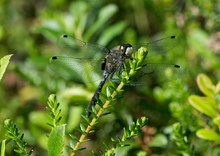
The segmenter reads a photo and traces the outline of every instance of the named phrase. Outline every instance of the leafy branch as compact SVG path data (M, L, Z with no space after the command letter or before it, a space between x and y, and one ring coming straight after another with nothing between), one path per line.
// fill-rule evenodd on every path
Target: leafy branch
M187 135L186 137L186 132L180 124L181 123L177 123L173 124L173 135L175 142L176 140L176 144L178 147L178 151L181 155L186 156L194 156L195 154L195 152L193 148L188 140Z
M132 58L134 59L130 60L129 61L129 66L125 64L124 65L124 70L120 76L121 81L117 88L111 92L110 89L107 89L107 91L106 95L109 95L103 105L102 105L100 100L98 100L98 104L100 107L98 111L93 107L92 110L92 116L93 118L91 119L85 116L82 116L84 120L86 123L86 125L82 123L80 125L80 130L82 134L79 139L72 137L75 142L76 142L74 146L72 148L71 146L72 152L71 156L74 156L76 151L78 151L86 148L80 148L81 144L87 141L86 138L88 134L93 132L92 129L97 122L98 119L103 115L104 115L104 112L110 105L115 99L118 93L122 91L122 89L125 85L125 84L129 83L130 78L134 76L137 72L138 70L142 68L142 63L145 58L147 54L147 52L146 48L140 48L137 52L133 54Z
M196 135L200 138L206 140L212 141L218 143L220 142L220 134L218 129L220 128L220 119L219 114L220 108L219 110L220 96L220 80L215 86L209 77L207 75L203 74L199 74L197 77L197 84L199 88L204 95L205 96L193 95L189 96L188 100L190 105L196 110L202 114L207 116L207 119L211 120L210 124L205 123L203 118L202 117L198 117L198 121L199 120L203 123L202 128L197 130Z
M57 100L56 95L52 94L48 97L47 108L49 112L50 116L52 119L52 123L48 123L52 128L52 129L49 135L48 142L48 153L49 155L58 156L62 154L64 146L64 142L66 126L65 124L61 124L60 126L60 121L62 117L60 114L61 113L60 104Z
M65 129L65 125L59 125L60 119L61 121L61 115L60 117L61 110L59 107L59 103L56 98L56 96L52 94L52 95L49 96L48 101L48 106L47 108L52 119L52 123L48 123L52 128L51 132L48 139L48 154L51 155L57 155L57 156L61 154L63 150L64 140ZM7 137L12 140L16 143L16 149L15 147L14 151L20 154L22 154L26 156L30 156L32 154L32 150L26 150L28 145L26 141L24 139L24 134L20 132L16 125L9 119L7 119L6 121L5 119L4 125L7 131ZM3 145L1 149L5 151L5 147ZM5 145L5 141L1 143L4 145Z
M17 149L14 149L14 151L20 154L24 154L26 156L30 156L32 152L32 150L29 150L29 151L26 149L28 145L26 141L24 140L24 136L23 132L22 135L19 130L15 124L9 119L6 119L4 122L4 127L6 128L7 132L7 137L14 141L16 144Z
M58 126L59 123L62 117L60 116L61 110L60 108L59 110L59 106L60 104L57 100L56 96L53 94L51 94L48 99L47 105L48 105L47 109L49 112L50 116L52 120L52 123L48 123L48 125L52 126L50 127L54 127Z
M142 118L137 120L136 123L134 123L127 128L124 128L123 130L123 134L122 138L116 137L116 140L115 138L111 138L112 144L113 142L113 147L108 149L105 153L104 153L101 155L108 156L114 156L115 154L115 150L118 148L122 147L129 146L129 145L125 143L132 138L134 138L134 137L139 135L141 130L141 128L145 126L147 122L147 118L146 117L142 117ZM106 147L108 147L107 145Z

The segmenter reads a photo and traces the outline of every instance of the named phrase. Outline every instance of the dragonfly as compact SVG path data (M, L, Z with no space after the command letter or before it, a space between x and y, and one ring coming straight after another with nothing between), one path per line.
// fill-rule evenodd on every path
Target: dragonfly
M128 43L121 44L111 49L105 47L97 44L91 44L70 36L68 35L62 35L58 40L58 45L62 47L66 47L70 51L68 52L64 51L62 55L56 55L50 58L50 68L56 72L59 72L65 68L72 70L71 74L75 75L79 75L83 78L87 77L88 73L84 72L87 70L93 70L95 73L95 69L103 74L97 88L94 93L88 106L87 113L88 118L92 114L92 109L96 104L101 92L104 85L108 79L113 79L117 71L118 74L122 73L124 64L128 59L132 60L132 55L136 50L142 46L147 47L148 51L149 51L150 57L154 58L155 54L153 52L151 56L151 51L162 51L162 55L163 54L174 46L173 44L176 44L176 36L170 36L157 40L147 43L136 45L132 45ZM142 71L140 75L144 77L144 76L157 71L161 71L169 68L175 70L181 67L176 64L149 63L146 59L146 63L142 66L146 68ZM91 77L90 77L88 81L101 78L95 74ZM97 53L99 59L93 59ZM173 43L170 47L168 43ZM163 44L166 48L161 47Z

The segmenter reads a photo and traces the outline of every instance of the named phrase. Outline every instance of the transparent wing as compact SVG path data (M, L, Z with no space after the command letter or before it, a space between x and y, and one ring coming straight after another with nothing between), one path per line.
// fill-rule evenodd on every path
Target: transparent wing
M50 69L52 70L60 76L64 78L65 79L77 81L83 83L89 84L89 85L98 83L98 80L101 80L102 72L101 67L100 60L86 59L76 58L69 56L54 56L50 58L49 65Z
M50 59L49 67L56 73L57 73L63 77L68 79L72 78L77 80L81 82L85 82L92 83L101 81L102 72L101 67L104 56L110 51L108 49L99 45L86 43L80 40L67 35L62 35L58 40L58 46L62 49L59 54L55 56ZM152 77L156 77L160 79L165 80L165 75L167 71L171 71L175 74L178 70L176 65L170 64L165 64L167 63L162 64L163 60L163 55L167 54L167 52L173 49L179 43L174 35L169 37L164 38L151 42L137 45L133 46L135 51L141 46L145 46L148 50L148 54L144 65L141 71L137 72L139 73L135 80L141 79L139 82L145 82Z
M148 51L148 53L144 61L143 67L140 70L135 77L131 79L131 84L134 85L142 85L144 84L157 85L162 83L179 79L183 70L180 66L171 62L172 58L171 59L169 58L171 54L176 52L175 50L178 45L178 40L176 36L169 36L164 38L163 38L144 44L140 44L133 46L135 51L142 46L142 47L146 47Z
M146 59L155 60L160 60L159 58L169 55L178 45L178 38L175 36L169 36L156 40L152 41L148 43L141 43L133 46L135 51L137 51L138 48L142 47L146 47L148 51L148 55L147 55Z
M58 38L57 43L58 45L61 50L64 50L60 52L62 53L60 54L64 55L73 56L77 58L86 58L93 57L94 59L94 55L97 55L102 56L109 52L110 51L106 48L100 45L96 44L91 44L80 40L76 38L72 37L68 35L62 35Z
M68 35L63 35L58 38L57 43L60 49L60 51L59 52L54 54L54 56L50 58L49 67L57 74L65 79L71 79L89 84L93 84L98 82L101 78L102 73L101 68L102 63L105 55L108 51L108 49L99 45L87 43L78 39L72 37Z
M136 76L135 77L132 81L138 84L142 84L157 85L162 83L179 79L183 70L181 66L176 64L172 64L156 63L146 63L148 64L144 64L142 68L138 71Z

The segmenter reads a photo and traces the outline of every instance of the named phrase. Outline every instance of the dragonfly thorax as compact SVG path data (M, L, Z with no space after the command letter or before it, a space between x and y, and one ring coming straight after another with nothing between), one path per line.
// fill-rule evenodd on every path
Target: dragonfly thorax
M131 55L133 52L133 50L132 45L128 44L123 44L121 45L117 48L112 49L109 53L105 58L104 62L102 64L102 70L107 71L105 72L110 73L112 74L119 69L120 69L125 60L129 58L130 59L131 59Z

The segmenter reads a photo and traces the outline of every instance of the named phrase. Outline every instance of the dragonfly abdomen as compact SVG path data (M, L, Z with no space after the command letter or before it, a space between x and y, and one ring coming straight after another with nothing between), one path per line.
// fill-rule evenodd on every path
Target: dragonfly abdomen
M103 75L102 79L98 86L98 87L95 92L89 104L87 111L87 116L89 117L91 114L92 107L95 106L96 103L98 98L99 98L99 94L101 91L106 81L110 74L106 72L104 72Z

